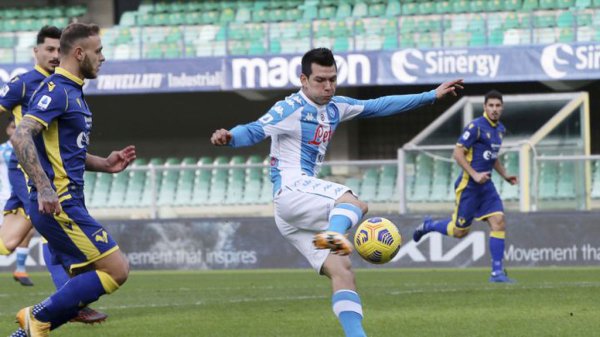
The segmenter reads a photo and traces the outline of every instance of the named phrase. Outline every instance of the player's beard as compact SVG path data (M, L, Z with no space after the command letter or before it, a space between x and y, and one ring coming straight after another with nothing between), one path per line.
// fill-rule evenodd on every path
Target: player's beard
M94 71L94 67L90 60L90 59L86 54L81 64L81 72L85 79L93 79L97 77L97 73Z

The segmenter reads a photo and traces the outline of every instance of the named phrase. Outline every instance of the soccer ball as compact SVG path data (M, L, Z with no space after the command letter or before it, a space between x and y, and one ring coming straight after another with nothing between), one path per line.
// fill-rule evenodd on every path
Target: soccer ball
M366 220L360 224L355 233L354 242L356 250L362 258L371 263L378 264L386 263L393 259L398 252L402 242L401 234L396 226L392 222L387 219L379 217L375 217Z

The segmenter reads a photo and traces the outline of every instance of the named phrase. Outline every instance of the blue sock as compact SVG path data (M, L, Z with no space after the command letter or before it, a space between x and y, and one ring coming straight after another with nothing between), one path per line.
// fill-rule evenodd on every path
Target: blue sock
M67 322L77 315L78 311L84 306L97 300L101 295L112 292L118 289L118 285L107 273L100 271L89 271L71 278L67 283L51 296L42 302L34 306L32 311L35 318L43 322L50 322L53 330Z
M359 296L355 291L342 289L333 294L332 299L333 310L342 325L346 337L367 337L362 326L362 318L363 320L361 300Z
M17 247L15 251L16 253L16 271L19 272L26 272L26 262L29 252L29 248L21 247Z
M44 261L51 276L52 280L55 286L58 291L70 278L62 265L54 264L52 260L50 251L47 243L43 243L42 245Z
M10 335L9 337L28 337L25 331L20 328L19 329Z
M444 235L448 235L448 227L449 223L453 220L451 218L447 218L442 220L426 222L424 228L427 233L430 232L436 232L440 233Z
M505 246L505 231L491 231L489 239L490 253L492 260L492 272L494 273L503 271L503 258Z
M341 203L336 205L331 211L329 215L329 226L327 230L345 234L349 228L355 225L361 220L363 215L362 211L359 207L349 203Z

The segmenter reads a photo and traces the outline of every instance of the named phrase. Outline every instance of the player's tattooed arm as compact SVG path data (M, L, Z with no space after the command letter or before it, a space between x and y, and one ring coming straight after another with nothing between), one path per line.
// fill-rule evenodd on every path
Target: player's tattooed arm
M60 205L58 201L58 196L52 187L48 177L41 166L36 148L32 138L43 130L44 125L33 119L24 117L11 138L15 153L21 166L33 182L38 192L38 198L40 210L44 214L60 213Z

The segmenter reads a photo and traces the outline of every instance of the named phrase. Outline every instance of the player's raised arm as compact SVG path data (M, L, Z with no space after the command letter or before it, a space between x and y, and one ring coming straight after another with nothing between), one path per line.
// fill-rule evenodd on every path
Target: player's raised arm
M32 118L23 118L16 130L11 139L15 152L20 164L29 177L33 182L38 192L38 201L40 213L48 214L60 214L61 208L58 197L40 163L36 148L32 137L43 131L45 126L38 121Z
M346 121L355 117L362 118L382 117L396 114L412 110L428 104L432 104L436 101L448 96L456 96L459 89L463 89L463 79L458 79L443 83L435 89L418 94L396 95L384 96L376 99L364 100L358 100L351 98L340 96L335 97L335 102L343 108L340 109L342 121Z
M90 171L110 173L118 173L124 170L132 162L136 159L136 150L134 145L130 145L119 151L114 151L106 158L87 153L86 155L85 166L86 170Z

